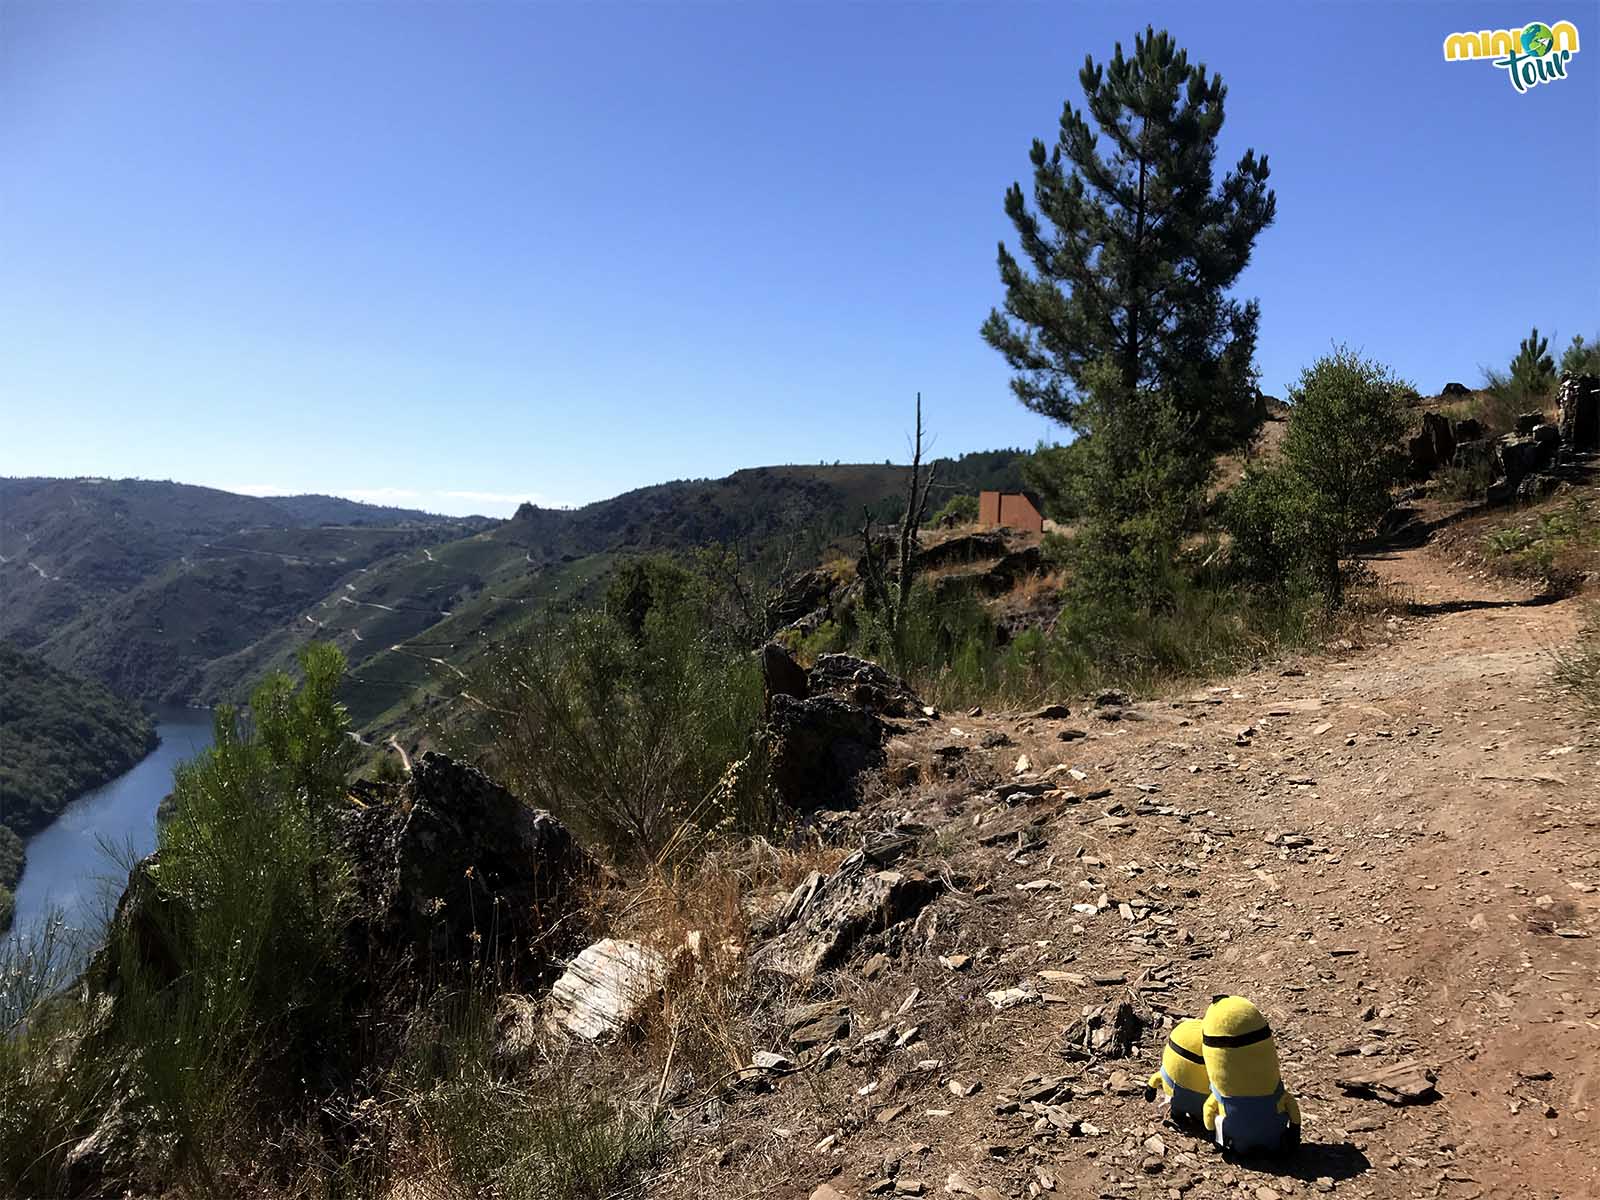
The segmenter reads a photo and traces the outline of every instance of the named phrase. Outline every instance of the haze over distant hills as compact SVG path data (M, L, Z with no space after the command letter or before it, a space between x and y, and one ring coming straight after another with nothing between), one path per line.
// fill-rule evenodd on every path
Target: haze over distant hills
M334 640L352 661L346 700L363 724L423 702L485 643L534 612L594 597L619 555L723 544L754 554L780 537L803 543L813 557L828 541L858 530L864 508L887 517L903 502L905 467L869 464L751 468L718 480L670 481L569 511L524 506L509 520L446 517L325 496L253 497L171 482L88 479L0 479L0 634L58 667L100 680L125 696L147 701L212 703L242 696L267 669L290 666L301 646L314 639ZM993 451L940 462L940 495L1020 485L1020 451Z

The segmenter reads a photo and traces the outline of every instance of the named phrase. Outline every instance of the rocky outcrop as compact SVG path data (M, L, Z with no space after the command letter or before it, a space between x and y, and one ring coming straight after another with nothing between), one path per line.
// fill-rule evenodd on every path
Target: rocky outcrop
M784 647L774 642L769 642L759 651L763 678L766 709L770 714L773 698L777 696L787 696L796 700L805 700L809 694L809 685L806 672Z
M801 700L781 694L772 697L766 732L771 785L779 800L793 812L809 813L822 808L852 808L858 800L858 778L864 772L884 765L884 730L881 722L871 710L831 695L814 696Z
M832 572L820 567L802 572L788 579L778 593L767 605L769 628L785 627L828 605L839 582Z
M918 915L942 890L942 883L915 870L877 869L875 855L858 850L830 875L806 879L791 897L778 921L783 931L757 955L760 967L784 975L807 979L846 961L862 940L884 932Z
M1449 419L1434 411L1429 411L1422 414L1420 431L1407 442L1410 471L1414 478L1425 479L1439 468L1451 462L1455 448L1455 437Z
M344 814L339 833L354 872L361 909L356 932L365 952L382 961L414 960L444 970L476 961L493 961L514 980L538 976L562 949L557 936L577 909L580 891L596 868L565 825L547 812L529 807L474 767L431 751L418 760L409 779L400 786L362 785L363 806Z
M920 571L996 559L1006 555L1008 548L1007 536L999 530L984 530L952 537L917 552L915 559L916 569Z
M1562 440L1567 447L1576 452L1600 451L1600 377L1590 374L1564 376L1560 389L1558 422Z
M1447 383L1442 389L1440 395L1440 399L1455 399L1464 398L1471 395L1471 390L1461 383L1452 381Z

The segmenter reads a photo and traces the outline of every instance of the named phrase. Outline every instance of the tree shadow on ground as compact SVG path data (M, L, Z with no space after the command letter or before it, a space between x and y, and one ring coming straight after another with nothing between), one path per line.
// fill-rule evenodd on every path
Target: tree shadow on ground
M1488 609L1527 608L1541 607L1556 603L1566 598L1569 593L1560 591L1548 591L1537 596L1519 600L1458 600L1433 603L1410 602L1405 607L1406 614L1413 616L1424 617Z

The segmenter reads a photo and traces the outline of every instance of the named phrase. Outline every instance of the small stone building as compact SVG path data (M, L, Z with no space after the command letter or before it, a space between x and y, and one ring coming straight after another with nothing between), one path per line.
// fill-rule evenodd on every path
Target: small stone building
M984 528L1004 527L1020 531L1042 533L1044 524L1037 500L1026 493L1005 493L997 491L981 491L979 498L978 524Z

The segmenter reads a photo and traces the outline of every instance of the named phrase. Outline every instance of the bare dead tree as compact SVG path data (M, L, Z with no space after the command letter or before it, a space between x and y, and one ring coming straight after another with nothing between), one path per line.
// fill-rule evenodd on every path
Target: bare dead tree
M922 461L924 447L920 391L916 396L915 432L912 441L912 461L909 474L906 507L900 523L897 570L891 580L881 549L874 538L871 510L865 510L862 532L863 546L863 581L868 607L878 615L888 634L891 646L898 652L901 647L901 635L915 576L915 562L918 549L918 531L923 522L936 470L931 464L925 471Z

